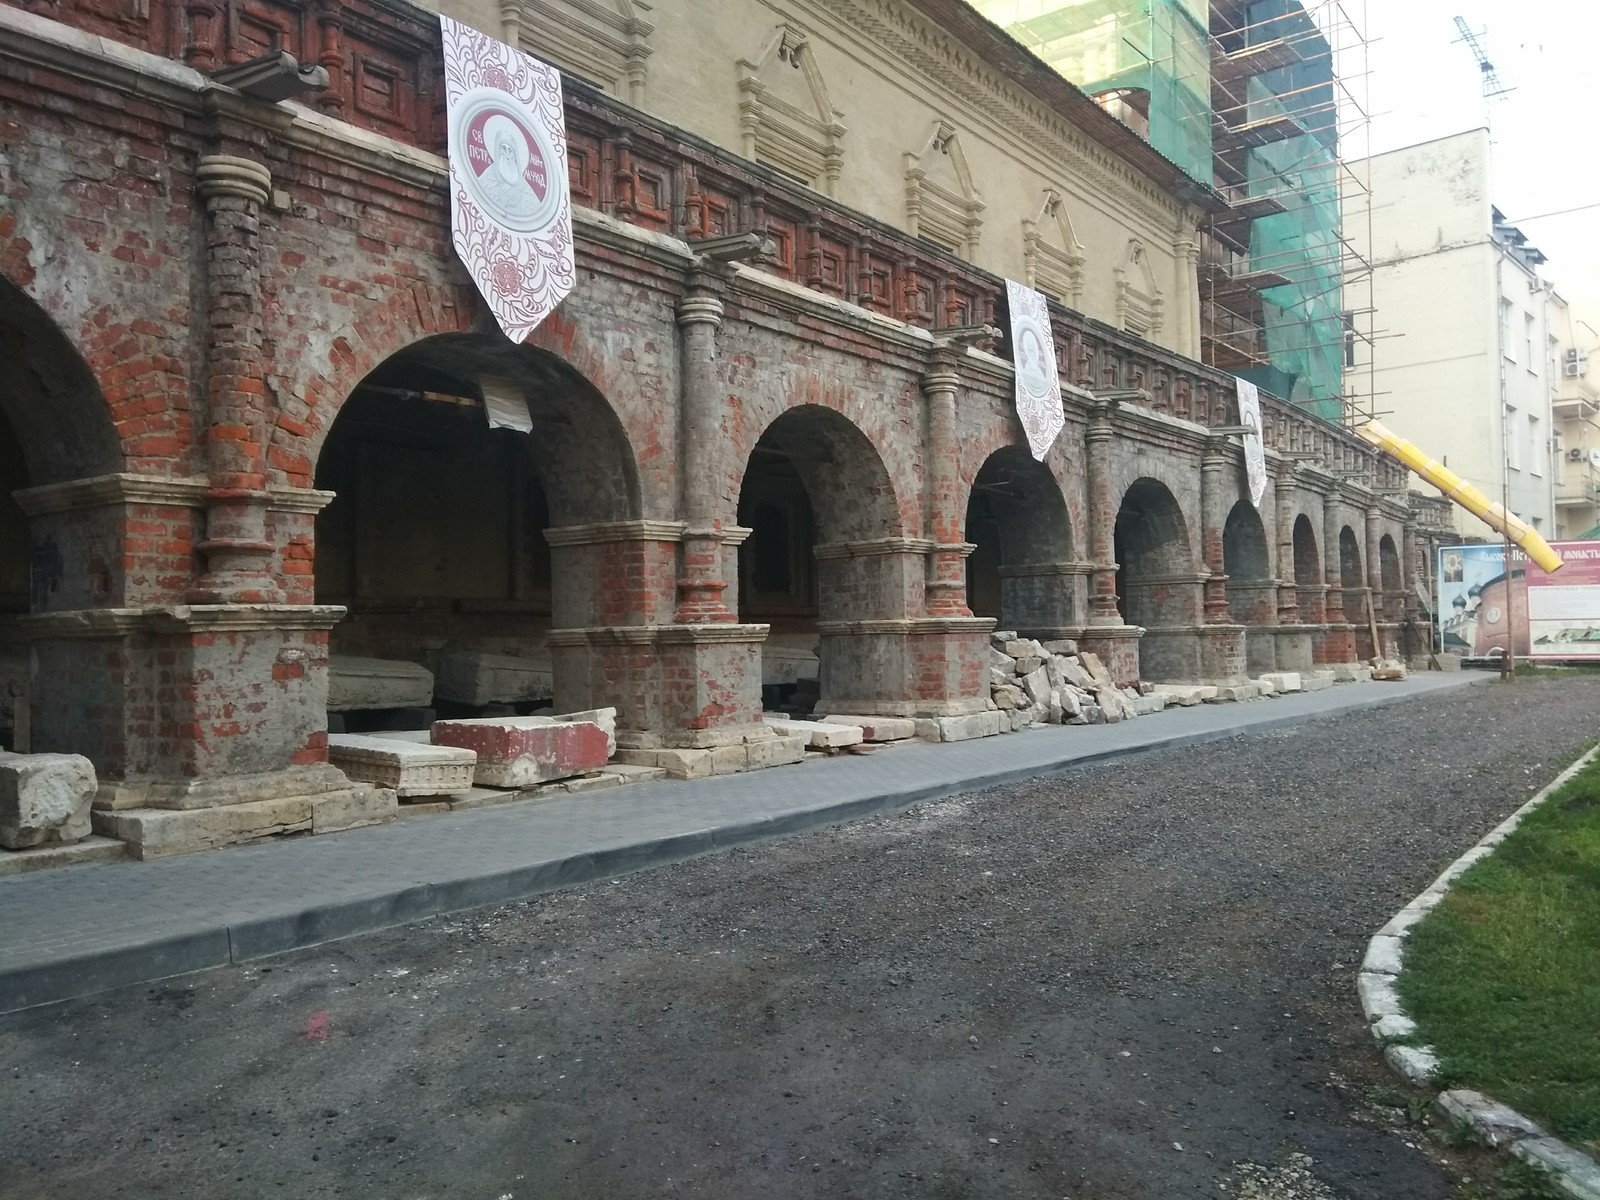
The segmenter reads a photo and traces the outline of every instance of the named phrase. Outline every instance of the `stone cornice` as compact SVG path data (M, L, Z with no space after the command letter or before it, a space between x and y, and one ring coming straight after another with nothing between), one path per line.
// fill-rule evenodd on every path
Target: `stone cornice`
M198 509L204 508L209 484L204 478L189 476L169 477L119 473L18 490L12 494L19 505L29 517L126 504L146 504ZM336 497L332 491L275 486L268 489L268 508L279 511L317 513Z
M646 625L579 627L550 630L545 641L549 647L620 646L645 646L724 643L759 643L765 640L771 626L764 624L719 623L690 625Z
M981 617L930 617L848 621L819 621L816 627L820 636L857 636L890 635L912 636L951 633L988 633L996 627L996 619Z
M551 547L559 547L626 542L680 542L687 527L683 522L642 519L627 521L551 527L544 531L545 540Z
M898 537L887 537L875 539L818 544L813 549L813 556L819 560L878 556L894 554L928 554L935 551L936 543L930 539Z
M329 630L345 616L345 607L326 605L262 605L185 605L143 608L87 609L19 616L18 624L31 639L82 639L115 638L138 634L177 635L280 630Z

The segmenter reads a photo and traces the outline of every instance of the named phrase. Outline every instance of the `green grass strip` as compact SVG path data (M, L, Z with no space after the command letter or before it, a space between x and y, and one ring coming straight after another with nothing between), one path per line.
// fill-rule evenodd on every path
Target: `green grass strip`
M1600 764L1589 765L1526 818L1493 854L1463 874L1436 908L1408 934L1399 992L1406 1011L1420 1027L1414 1042L1431 1045L1439 1055L1444 1083L1479 1090L1531 1117L1553 1133L1592 1152L1600 1149Z

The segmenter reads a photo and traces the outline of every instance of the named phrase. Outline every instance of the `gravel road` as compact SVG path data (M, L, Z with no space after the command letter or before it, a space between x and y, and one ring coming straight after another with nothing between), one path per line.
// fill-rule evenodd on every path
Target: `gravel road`
M1574 676L1460 690L1396 707L1084 769L521 903L310 950L275 960L0 1018L0 1195L7 1197L349 1197L543 1200L560 1197L1028 1197L1125 1200L1234 1196L1249 1200L1431 1200L1456 1194L1438 1152L1375 1121L1360 1095L1388 1078L1360 1023L1353 976L1368 935L1441 869L1599 735L1600 678Z

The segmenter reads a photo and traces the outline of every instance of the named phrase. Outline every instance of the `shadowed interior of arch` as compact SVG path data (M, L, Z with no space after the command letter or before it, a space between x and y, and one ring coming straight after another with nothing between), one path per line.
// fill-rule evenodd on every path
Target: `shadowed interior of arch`
M1343 590L1342 605L1344 622L1363 626L1366 622L1365 601L1361 591L1365 584L1360 544L1353 529L1348 525L1341 528L1339 536L1340 570L1340 583Z
M29 609L30 545L27 519L11 492L28 486L29 478L18 441L4 412L0 412L0 505L0 746L12 748L16 701L23 694L28 672L27 653L17 619Z
M1402 563L1395 541L1391 535L1384 533L1379 542L1379 563L1384 610L1379 616L1387 620L1400 620L1404 614Z
M854 545L900 535L898 512L888 472L871 441L845 417L830 409L810 404L790 410L772 422L751 451L740 488L737 521L752 532L738 550L737 609L740 620L772 626L764 648L763 684L770 705L810 692L803 680L820 679L818 621L856 620L898 615L888 597L880 555L817 558L815 548Z
M317 519L316 601L344 605L350 612L330 636L335 661L357 658L409 661L436 671L447 654L505 655L530 660L528 675L554 676L545 638L560 616L546 531L552 527L625 521L638 515L637 482L624 435L604 397L555 355L490 336L449 334L426 339L389 358L360 383L341 409L319 453L316 485L337 495ZM533 432L490 427L484 401L485 386L494 394L525 402ZM433 706L443 713L472 702L440 684ZM528 695L502 702L533 711L549 696ZM347 712L346 728L365 727L371 718Z
M1223 528L1224 570L1228 580L1230 617L1236 622L1261 625L1271 618L1263 612L1265 592L1261 587L1272 579L1269 547L1264 526L1256 507L1247 500L1239 500L1230 511ZM1271 603L1275 610L1275 597Z
M1060 570L1072 561L1071 533L1065 501L1053 474L1022 447L1003 447L987 458L976 476L968 501L964 536L975 548L966 561L968 606L975 616L996 618L999 627L1029 636L1057 637L1076 622L1075 578Z
M1169 610L1162 597L1173 589L1163 585L1163 580L1194 573L1194 564L1186 525L1176 500L1164 484L1152 479L1140 479L1130 486L1123 499L1114 528L1115 557L1118 567L1116 579L1118 606L1126 623L1147 627L1187 623L1188 615Z
M1293 527L1294 578L1297 587L1312 587L1320 584L1322 580L1318 545L1314 530L1308 517L1303 514L1296 517Z

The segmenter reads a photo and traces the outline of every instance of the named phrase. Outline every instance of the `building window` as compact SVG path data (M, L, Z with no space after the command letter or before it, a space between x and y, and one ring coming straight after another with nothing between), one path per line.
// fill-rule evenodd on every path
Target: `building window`
M1535 353L1535 317L1531 314L1526 314L1524 322L1525 344L1525 360L1528 371L1537 374L1538 370L1538 359Z
M1502 353L1507 360L1515 362L1516 357L1515 345L1512 339L1512 303L1509 299L1502 297L1500 301L1500 323L1499 330Z
M1529 452L1528 456L1529 468L1532 475L1540 478L1545 473L1543 468L1547 447L1541 445L1541 422L1538 416L1529 414L1527 426L1528 446Z
M1521 471L1521 462L1522 432L1518 427L1517 410L1514 406L1506 405L1505 412L1504 432L1506 464L1509 469Z
M1352 368L1356 366L1356 344L1357 338L1355 326L1355 314L1351 311L1345 311L1342 316L1343 324L1343 359L1345 368Z

